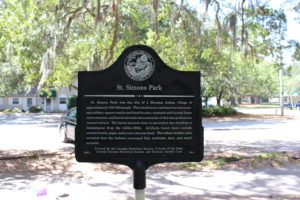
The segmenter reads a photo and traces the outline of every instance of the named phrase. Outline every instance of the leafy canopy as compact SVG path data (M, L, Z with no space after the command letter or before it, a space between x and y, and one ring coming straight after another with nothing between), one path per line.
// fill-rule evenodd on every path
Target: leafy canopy
M283 11L271 9L266 2L260 4L245 0L237 0L234 5L228 1L206 0L201 3L207 12L203 13L189 6L188 2L184 0L180 2L173 0L71 0L37 0L2 0L0 4L0 96L13 91L21 90L28 86L49 87L69 86L76 78L77 70L100 70L109 66L127 46L135 44L145 44L154 48L167 64L179 70L199 70L202 74L203 96L207 97L214 96L221 98L240 95L249 95L268 96L273 95L276 90L277 78L276 66L274 61L266 61L265 57L271 55L275 57L280 55L281 44L276 41L284 38L286 19Z

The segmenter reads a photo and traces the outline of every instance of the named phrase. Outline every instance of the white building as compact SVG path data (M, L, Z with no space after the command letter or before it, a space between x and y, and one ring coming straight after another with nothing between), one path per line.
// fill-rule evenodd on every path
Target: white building
M68 98L74 95L77 95L77 88L75 87L62 87L58 89L50 89L50 95L43 91L38 94L36 88L32 88L26 91L21 92L9 95L9 96L4 97L0 97L0 110L8 109L13 108L17 108L15 107L25 110L23 111L28 111L29 107L34 106L38 106L42 107L43 111L45 112L66 111L67 109Z

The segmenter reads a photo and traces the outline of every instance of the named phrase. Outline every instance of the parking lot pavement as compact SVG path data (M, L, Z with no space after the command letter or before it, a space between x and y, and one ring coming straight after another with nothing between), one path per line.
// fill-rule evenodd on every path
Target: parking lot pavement
M239 120L218 120L204 119L203 123L205 128L204 136L206 153L214 153L215 151L224 152L236 152L246 151L250 153L294 151L300 151L300 136L299 132L300 116L300 111L296 110L286 113L295 117L296 118L268 119L265 120L260 118L248 120L247 119ZM265 109L260 112L269 114L275 110L273 109ZM254 112L248 109L245 112L251 113Z
M6 151L27 151L36 150L55 151L74 146L71 144L64 144L59 141L58 132L58 119L60 116L60 114L23 114L25 113L8 114L0 113L0 153Z
M236 107L235 109L239 112L249 114L262 114L277 115L277 116L281 115L281 108L242 108ZM283 112L284 116L289 115L295 116L299 118L300 116L300 110L298 110L284 109Z

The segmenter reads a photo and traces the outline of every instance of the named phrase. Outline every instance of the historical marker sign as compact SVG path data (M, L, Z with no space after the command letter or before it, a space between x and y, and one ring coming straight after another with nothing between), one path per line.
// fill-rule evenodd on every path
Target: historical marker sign
M81 71L78 75L78 97L77 114L78 122L76 130L76 160L84 162L107 162L124 164L134 169L137 160L143 162L146 168L156 163L167 162L201 161L203 157L203 131L201 113L200 82L200 72L184 72L175 70L167 66L160 58L154 50L149 47L141 45L127 47L112 66L102 71Z

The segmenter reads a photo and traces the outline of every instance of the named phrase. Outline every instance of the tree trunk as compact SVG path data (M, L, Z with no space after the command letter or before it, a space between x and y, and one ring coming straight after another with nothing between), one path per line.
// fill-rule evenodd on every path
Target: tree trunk
M230 101L232 106L237 106L236 99L234 96L230 96Z
M217 97L217 105L220 106L221 106L221 100L223 96L223 89L222 87L221 91L220 91L218 96Z
M217 98L217 105L220 106L221 106L221 99L219 98Z
M257 104L260 104L262 102L262 98L259 96L257 96L256 101Z
M217 98L217 106L221 106L222 92L220 92L218 97Z
M238 104L242 104L242 97L238 97Z
M251 96L250 98L251 104L255 104L255 96Z

